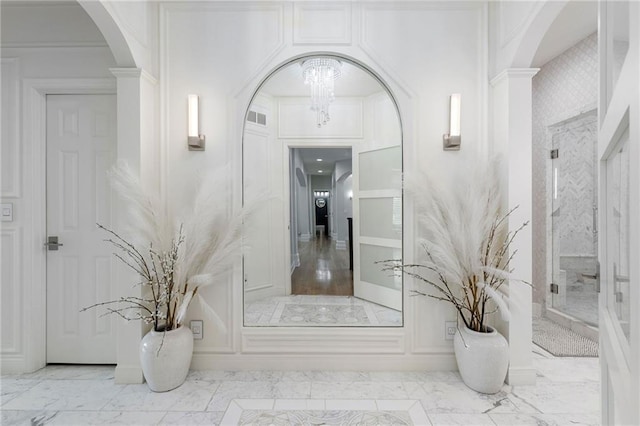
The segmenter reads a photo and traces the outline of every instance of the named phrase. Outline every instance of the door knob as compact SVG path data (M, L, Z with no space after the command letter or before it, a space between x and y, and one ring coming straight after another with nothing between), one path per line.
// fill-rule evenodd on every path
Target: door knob
M57 251L59 246L63 246L63 244L58 242L58 237L56 236L49 236L47 242L43 245L46 246L48 250L53 251Z

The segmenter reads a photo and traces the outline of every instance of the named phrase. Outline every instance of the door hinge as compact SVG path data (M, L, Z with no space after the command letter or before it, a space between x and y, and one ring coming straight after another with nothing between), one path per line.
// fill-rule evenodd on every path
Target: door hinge
M616 303L623 303L624 299L623 293L621 292L617 292L616 291L615 296Z
M559 289L558 284L551 283L550 286L550 290L552 294L559 294Z
M552 149L550 152L550 158L553 159L557 159L559 156L559 149Z

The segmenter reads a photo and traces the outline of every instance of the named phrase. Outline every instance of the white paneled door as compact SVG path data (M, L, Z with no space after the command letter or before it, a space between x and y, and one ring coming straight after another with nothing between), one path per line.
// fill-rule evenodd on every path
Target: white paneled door
M398 145L374 150L359 151L354 158L353 164L354 188L354 221L353 225L354 247L354 296L397 310L402 310L402 277L384 270L380 261L402 259L402 147Z
M599 255L601 267L601 291L599 305L600 352L602 388L602 425L640 425L640 193L640 84L638 78L640 74L640 4L634 1L620 2L600 2L600 126L598 142L598 156L600 164L599 200L601 216L600 220Z
M105 233L97 228L96 222L110 228L112 221L111 192L106 173L116 159L116 99L114 95L48 95L47 103L47 242L56 237L58 244L50 243L43 248L47 253L47 363L107 364L116 362L115 315L102 316L104 308L80 312L82 308L96 303L113 299L112 284L113 263L111 246L104 241Z

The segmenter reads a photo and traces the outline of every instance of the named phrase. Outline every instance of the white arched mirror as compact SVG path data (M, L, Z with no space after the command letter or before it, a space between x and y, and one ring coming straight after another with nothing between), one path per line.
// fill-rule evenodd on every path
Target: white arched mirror
M394 327L403 326L403 278L384 270L380 261L402 258L402 131L396 104L381 81L361 66L343 58L331 56L309 56L287 63L272 73L256 92L247 111L243 137L243 195L245 203L258 203L257 211L246 221L244 230L247 249L244 256L244 326L313 326Z

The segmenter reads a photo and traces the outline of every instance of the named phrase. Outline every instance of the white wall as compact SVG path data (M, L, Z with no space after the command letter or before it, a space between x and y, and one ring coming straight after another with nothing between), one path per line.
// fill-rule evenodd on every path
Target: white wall
M44 200L44 181L34 180L43 164L43 157L35 157L36 153L43 154L40 135L31 135L32 120L40 118L39 111L27 111L23 114L29 94L24 89L37 81L42 82L46 79L70 79L77 84L83 79L102 79L115 90L115 80L109 69L116 65L110 51L101 35L90 19L78 5L51 6L42 4L3 4L1 18L2 94L1 185L0 202L13 204L13 222L2 222L2 250L0 254L2 266L1 296L2 302L1 317L2 331L1 354L3 371L24 371L39 367L28 364L27 350L33 352L45 342L33 342L28 332L31 326L41 329L43 324L32 324L42 317L36 313L46 312L45 300L31 290L41 285L44 278L37 273L44 272L41 262L45 228L40 221Z
M345 184L348 178L351 177L352 165L352 159L341 161L336 162L334 173L334 177L336 180L336 189L333 195L333 199L335 210L334 216L335 220L334 228L336 243L336 248L343 249L347 248L346 242L348 241L348 226L347 217L352 217L348 215L352 210L352 201L349 197L349 191L352 189L351 186Z
M310 209L310 193L309 178L306 172L300 153L297 149L293 150L295 157L294 159L295 169L300 170L301 176L296 176L292 177L296 183L296 198L297 204L296 208L297 216L297 234L300 241L308 241L311 236Z
M252 93L264 77L279 64L306 52L329 51L361 61L385 80L398 101L403 124L405 172L410 173L429 168L446 177L465 160L476 158L486 142L487 40L486 10L482 4L380 3L183 3L161 5L161 64L165 158L164 171L168 195L173 203L186 202L180 190L185 184L183 171L219 167L229 162L240 177L242 117ZM276 355L314 351L314 368L455 368L450 342L443 339L443 321L456 317L448 307L429 299L405 298L405 328L389 330L319 330L241 329L241 278L237 276L208 296L227 323L229 332L225 334L205 334L205 340L196 343L195 367L243 365L258 358L264 367L271 365L289 368L308 368L309 358ZM184 103L188 93L200 94L203 119L202 132L207 135L207 151L188 153L184 139L186 128ZM442 152L442 134L446 133L448 98L450 93L462 93L462 115L463 148L458 152ZM411 262L415 243L411 232L413 212L409 201L405 216L405 254ZM365 348L360 343L365 336L377 336L376 343ZM235 179L236 192L241 191L240 180ZM374 353L373 357L344 355ZM229 34L233 34L233 43L229 43ZM224 356L235 352L241 356Z

